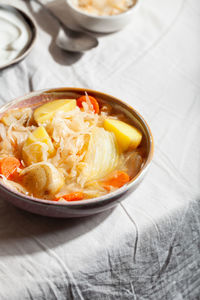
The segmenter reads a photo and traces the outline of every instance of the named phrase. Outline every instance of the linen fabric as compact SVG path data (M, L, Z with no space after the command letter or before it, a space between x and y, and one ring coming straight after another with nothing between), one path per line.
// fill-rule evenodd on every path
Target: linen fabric
M94 216L80 219L53 219L30 214L20 210L0 198L0 300L40 299L111 300L121 299L126 300L165 300L200 299L200 117L200 17L200 1L196 0L140 0L140 5L131 23L121 31L112 34L98 35L99 46L84 54L72 54L61 50L54 44L59 27L58 23L36 3L27 1L0 1L13 4L29 13L38 25L38 37L32 52L21 62L9 68L0 71L0 105L34 90L64 86L82 87L94 89L111 94L127 102L142 114L152 129L155 142L155 153L150 169L141 185L116 208ZM66 10L65 1L42 1L70 26L76 28Z

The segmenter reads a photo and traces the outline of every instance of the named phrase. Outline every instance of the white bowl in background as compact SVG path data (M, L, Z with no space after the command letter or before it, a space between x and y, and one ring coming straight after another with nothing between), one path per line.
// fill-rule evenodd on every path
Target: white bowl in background
M129 23L133 18L137 8L139 0L135 0L135 4L130 8L126 11L120 14L116 15L108 16L109 15L101 16L93 15L85 12L80 9L79 9L73 4L73 0L67 0L67 4L70 12L74 18L77 23L82 27L90 31L103 33L107 33L117 31L121 29Z

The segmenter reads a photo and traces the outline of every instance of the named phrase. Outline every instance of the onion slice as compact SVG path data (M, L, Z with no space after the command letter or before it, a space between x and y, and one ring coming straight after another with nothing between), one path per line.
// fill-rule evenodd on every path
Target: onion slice
M102 128L93 128L88 147L84 160L84 165L82 169L81 173L79 177L79 182L82 183L87 182L93 180L97 180L102 178L111 172L115 169L118 163L119 155L115 136L113 133L109 132Z

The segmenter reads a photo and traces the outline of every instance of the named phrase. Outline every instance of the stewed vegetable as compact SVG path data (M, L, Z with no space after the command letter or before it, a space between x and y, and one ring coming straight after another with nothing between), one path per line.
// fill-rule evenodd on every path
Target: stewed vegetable
M128 183L139 171L143 163L143 153L141 145L142 139L142 134L140 130L131 124L125 116L118 112L108 104L87 94L75 99L60 99L45 103L35 109L29 108L23 108L7 111L0 120L0 181L10 187L27 195L54 201L78 201L100 196L111 192Z

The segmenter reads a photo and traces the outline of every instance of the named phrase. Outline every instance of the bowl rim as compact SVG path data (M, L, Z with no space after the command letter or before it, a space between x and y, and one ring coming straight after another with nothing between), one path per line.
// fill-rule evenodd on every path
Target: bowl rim
M134 4L127 10L119 14L115 15L104 15L98 16L100 15L94 15L86 12L82 10L75 7L72 3L73 0L67 0L67 3L71 9L75 11L77 13L84 16L92 18L99 20L115 20L120 19L124 17L128 16L133 13L133 12L137 7L138 9L139 1L140 0L135 0L135 4Z
M116 198L116 197L121 195L132 187L138 183L148 169L152 160L154 151L154 139L150 127L141 114L130 105L122 100L116 97L106 93L91 89L87 88L67 87L58 87L56 88L44 89L31 92L24 95L20 97L14 99L5 104L0 107L0 113L5 112L11 106L15 104L28 99L32 96L36 96L42 94L47 93L47 94L55 92L83 92L91 93L110 98L118 104L122 104L124 106L128 108L136 114L142 122L148 134L149 140L149 152L146 160L144 164L140 170L136 175L130 182L126 184L122 187L112 192L102 196L89 199L70 202L66 202L66 203L49 200L42 199L26 195L17 191L13 190L0 182L0 188L7 192L12 196L13 194L19 197L32 202L36 202L47 206L52 205L56 206L71 207L82 206L82 207L94 204L102 203L112 198Z
M2 6L2 8L10 10L14 10L18 12L23 18L27 25L28 25L32 36L29 42L20 54L15 58L9 62L5 64L0 66L0 71L10 66L19 62L25 58L32 50L34 45L35 45L38 35L38 27L37 29L36 23L32 17L23 10L19 8L14 5L4 3L0 3L0 9Z

